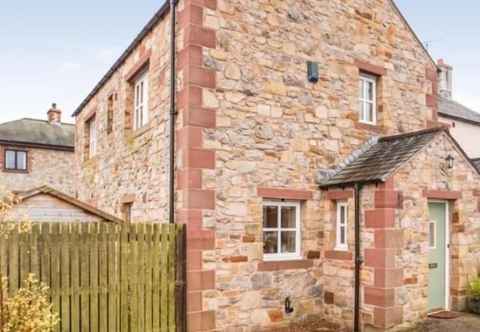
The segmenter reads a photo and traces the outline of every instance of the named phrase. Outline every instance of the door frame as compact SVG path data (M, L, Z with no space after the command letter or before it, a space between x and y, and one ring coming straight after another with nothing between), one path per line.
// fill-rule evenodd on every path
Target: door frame
M445 260L445 286L446 288L445 293L444 310L450 310L450 201L446 200L441 200L429 199L428 204L432 203L441 204L445 205Z

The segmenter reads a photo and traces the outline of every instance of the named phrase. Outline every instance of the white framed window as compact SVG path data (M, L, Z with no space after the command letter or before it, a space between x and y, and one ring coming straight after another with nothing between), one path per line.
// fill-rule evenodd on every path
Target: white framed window
M348 206L347 202L337 202L337 206L336 229L336 243L335 250L342 251L348 251Z
M96 153L97 145L97 137L96 122L95 117L92 117L91 119L87 121L88 131L88 140L89 148L88 153L89 151L89 157L93 157Z
M148 71L144 71L135 81L134 84L134 129L138 129L144 127L148 122L148 100L149 92L148 75Z
M359 121L363 123L375 125L377 121L376 106L377 77L362 73L360 74L359 89Z
M436 227L436 221L432 220L430 220L429 225L429 249L436 249L437 244Z
M295 202L265 201L263 205L263 236L264 260L288 260L301 258L300 252L301 248L300 217L300 202Z

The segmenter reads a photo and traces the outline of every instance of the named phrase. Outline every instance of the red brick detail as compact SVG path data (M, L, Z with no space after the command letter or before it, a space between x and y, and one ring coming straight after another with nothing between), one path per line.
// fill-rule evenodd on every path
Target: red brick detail
M391 176L384 182L379 183L378 186L378 190L389 190L393 191L394 189L394 178L395 177Z
M187 321L188 331L191 332L214 330L215 328L215 311L205 311L201 312L187 313Z
M177 149L187 148L201 148L203 143L203 129L199 127L186 126L177 131L177 143L176 145Z
M189 292L187 295L187 311L190 312L197 312L202 311L203 307L202 292L198 291L199 292Z
M176 212L176 219L178 223L184 224L189 223L189 229L201 229L201 224L203 216L201 210L183 209L178 209ZM193 225L200 226L196 228L191 226L193 226Z
M184 164L185 168L192 168L211 169L215 169L215 151L211 150L201 149L189 149L184 151L183 158L184 156Z
M187 254L187 269L188 271L197 270L201 270L203 265L202 258L202 251L198 250L189 250Z
M383 269L377 268L374 272L374 286L382 288L390 288L399 287L404 284L403 273L403 269Z
M426 94L426 103L427 107L434 108L438 107L437 106L437 100L436 96L428 94L427 96Z
M480 190L476 189L474 189L473 192L473 196L478 197L480 197Z
M192 209L215 209L215 192L212 190L206 190L190 189L184 191L184 201L187 206Z
M246 235L242 237L242 242L247 243L254 243L256 240L254 235Z
M213 89L216 87L216 76L215 71L199 67L191 66L187 66L184 70L185 81L190 84L206 88Z
M382 209L369 210L365 212L365 223L367 228L390 228L394 227L395 221L395 209L384 208Z
M277 309L271 309L273 310L269 310L268 313L270 320L272 323L279 322L283 320L283 313L281 310Z
M211 250L215 249L215 232L208 230L187 230L188 250Z
M385 307L390 307L394 305L395 301L395 295L394 288L386 288L368 287L364 287L364 300L365 304L378 306Z
M307 259L319 259L321 256L320 251L315 251L312 250L308 251L306 255Z
M304 200L311 200L313 197L313 191L299 190L285 189L263 188L257 188L257 195L260 197L278 199Z
M332 250L330 251L326 251L325 254L325 258L329 259L340 260L351 261L353 258L353 253L349 251L338 251Z
M248 257L246 256L230 256L232 257L227 257L223 258L223 261L229 263L235 263L246 262L248 261Z
M354 125L355 129L361 130L368 131L378 134L382 134L384 132L384 128L382 126L378 125L369 124L360 122L355 122Z
M334 293L326 291L324 295L324 303L327 304L334 304Z
M395 307L385 308L375 307L374 310L374 325L377 327L387 329L403 323L403 307Z
M462 197L462 193L458 191L437 190L424 190L423 192L423 196L430 199L449 200L454 200L461 199Z
M375 191L375 207L378 208L398 208L400 200L399 199L399 194L397 191L387 190L379 190Z
M185 46L190 45L195 45L204 47L209 48L216 48L216 35L214 30L193 25L189 25L189 26L185 28Z
M418 282L418 278L416 276L412 276L414 277L405 278L403 282L404 285L410 285L417 284Z
M189 292L205 290L214 289L215 287L215 271L205 271L187 272L187 287Z
M313 262L310 260L294 260L290 261L267 261L259 262L257 268L258 271L266 272L269 271L280 271L284 270L303 269L307 269L313 267Z
M201 189L202 187L202 173L201 169L185 169L177 171L177 188L180 190L190 188L197 189Z
M365 72L379 76L383 76L386 74L386 70L384 67L372 64L366 61L360 60L355 60L354 64L360 69L358 70Z
M188 66L202 66L203 64L203 59L202 48L198 46L192 45L186 47L178 53L177 66L178 69L185 68Z
M365 250L365 266L369 267L380 268L390 269L395 268L395 256L398 249L373 249L369 248Z
M216 128L216 110L199 108L197 109L193 109L185 110L183 115L184 125L189 125L201 127L206 128Z
M404 243L403 238L403 230L399 229L376 229L375 232L375 248L403 248Z
M325 198L328 200L345 200L353 198L354 194L353 190L330 190L332 191L327 191L325 194Z
M185 87L182 91L178 93L177 106L180 109L192 107L197 108L201 108L203 100L202 95L202 90L200 87L188 86L189 87Z
M200 6L193 4L188 4L190 5L185 4L184 8L178 15L178 25L181 27L185 27L189 25L189 24L193 24L201 26L203 23L203 8Z
M148 51L143 55L141 57L127 73L125 76L125 81L129 82L134 79L136 75L140 73L149 63L151 55L151 51Z

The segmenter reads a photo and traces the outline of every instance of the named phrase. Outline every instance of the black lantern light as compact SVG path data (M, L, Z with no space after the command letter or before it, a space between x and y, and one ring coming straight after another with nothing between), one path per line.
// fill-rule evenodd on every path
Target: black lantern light
M445 160L446 160L447 168L449 169L453 169L454 163L454 157L452 155L448 155Z

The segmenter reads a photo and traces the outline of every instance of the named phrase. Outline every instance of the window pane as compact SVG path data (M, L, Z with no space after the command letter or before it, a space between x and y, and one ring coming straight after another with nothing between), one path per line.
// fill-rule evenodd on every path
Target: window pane
M275 206L264 206L263 209L263 227L266 228L277 228L278 226L278 208Z
M281 252L284 253L295 253L296 251L296 232L294 231L283 231L281 234Z
M364 80L360 79L359 86L359 97L360 99L364 99L365 98L364 94L365 88L364 86L365 82Z
M5 168L10 169L15 169L15 151L6 151L6 155Z
M17 169L22 170L26 170L27 168L27 153L23 151L18 151L17 154Z
M373 108L373 104L369 103L367 105L366 103L367 109L367 121L369 122L373 122L373 114L374 110Z
M366 99L369 101L373 101L374 97L374 86L373 82L367 82L367 94Z
M435 241L436 234L435 233L435 222L430 222L429 227L429 247L434 248L436 246Z
M345 226L341 226L340 229L340 244L346 244L346 239Z
M264 241L264 253L267 254L274 254L278 253L278 232L264 232L263 243Z
M344 206L341 206L340 209L340 222L341 224L345 224L346 222L346 210Z
M284 228L296 228L296 208L294 207L282 207L281 210L281 227Z

